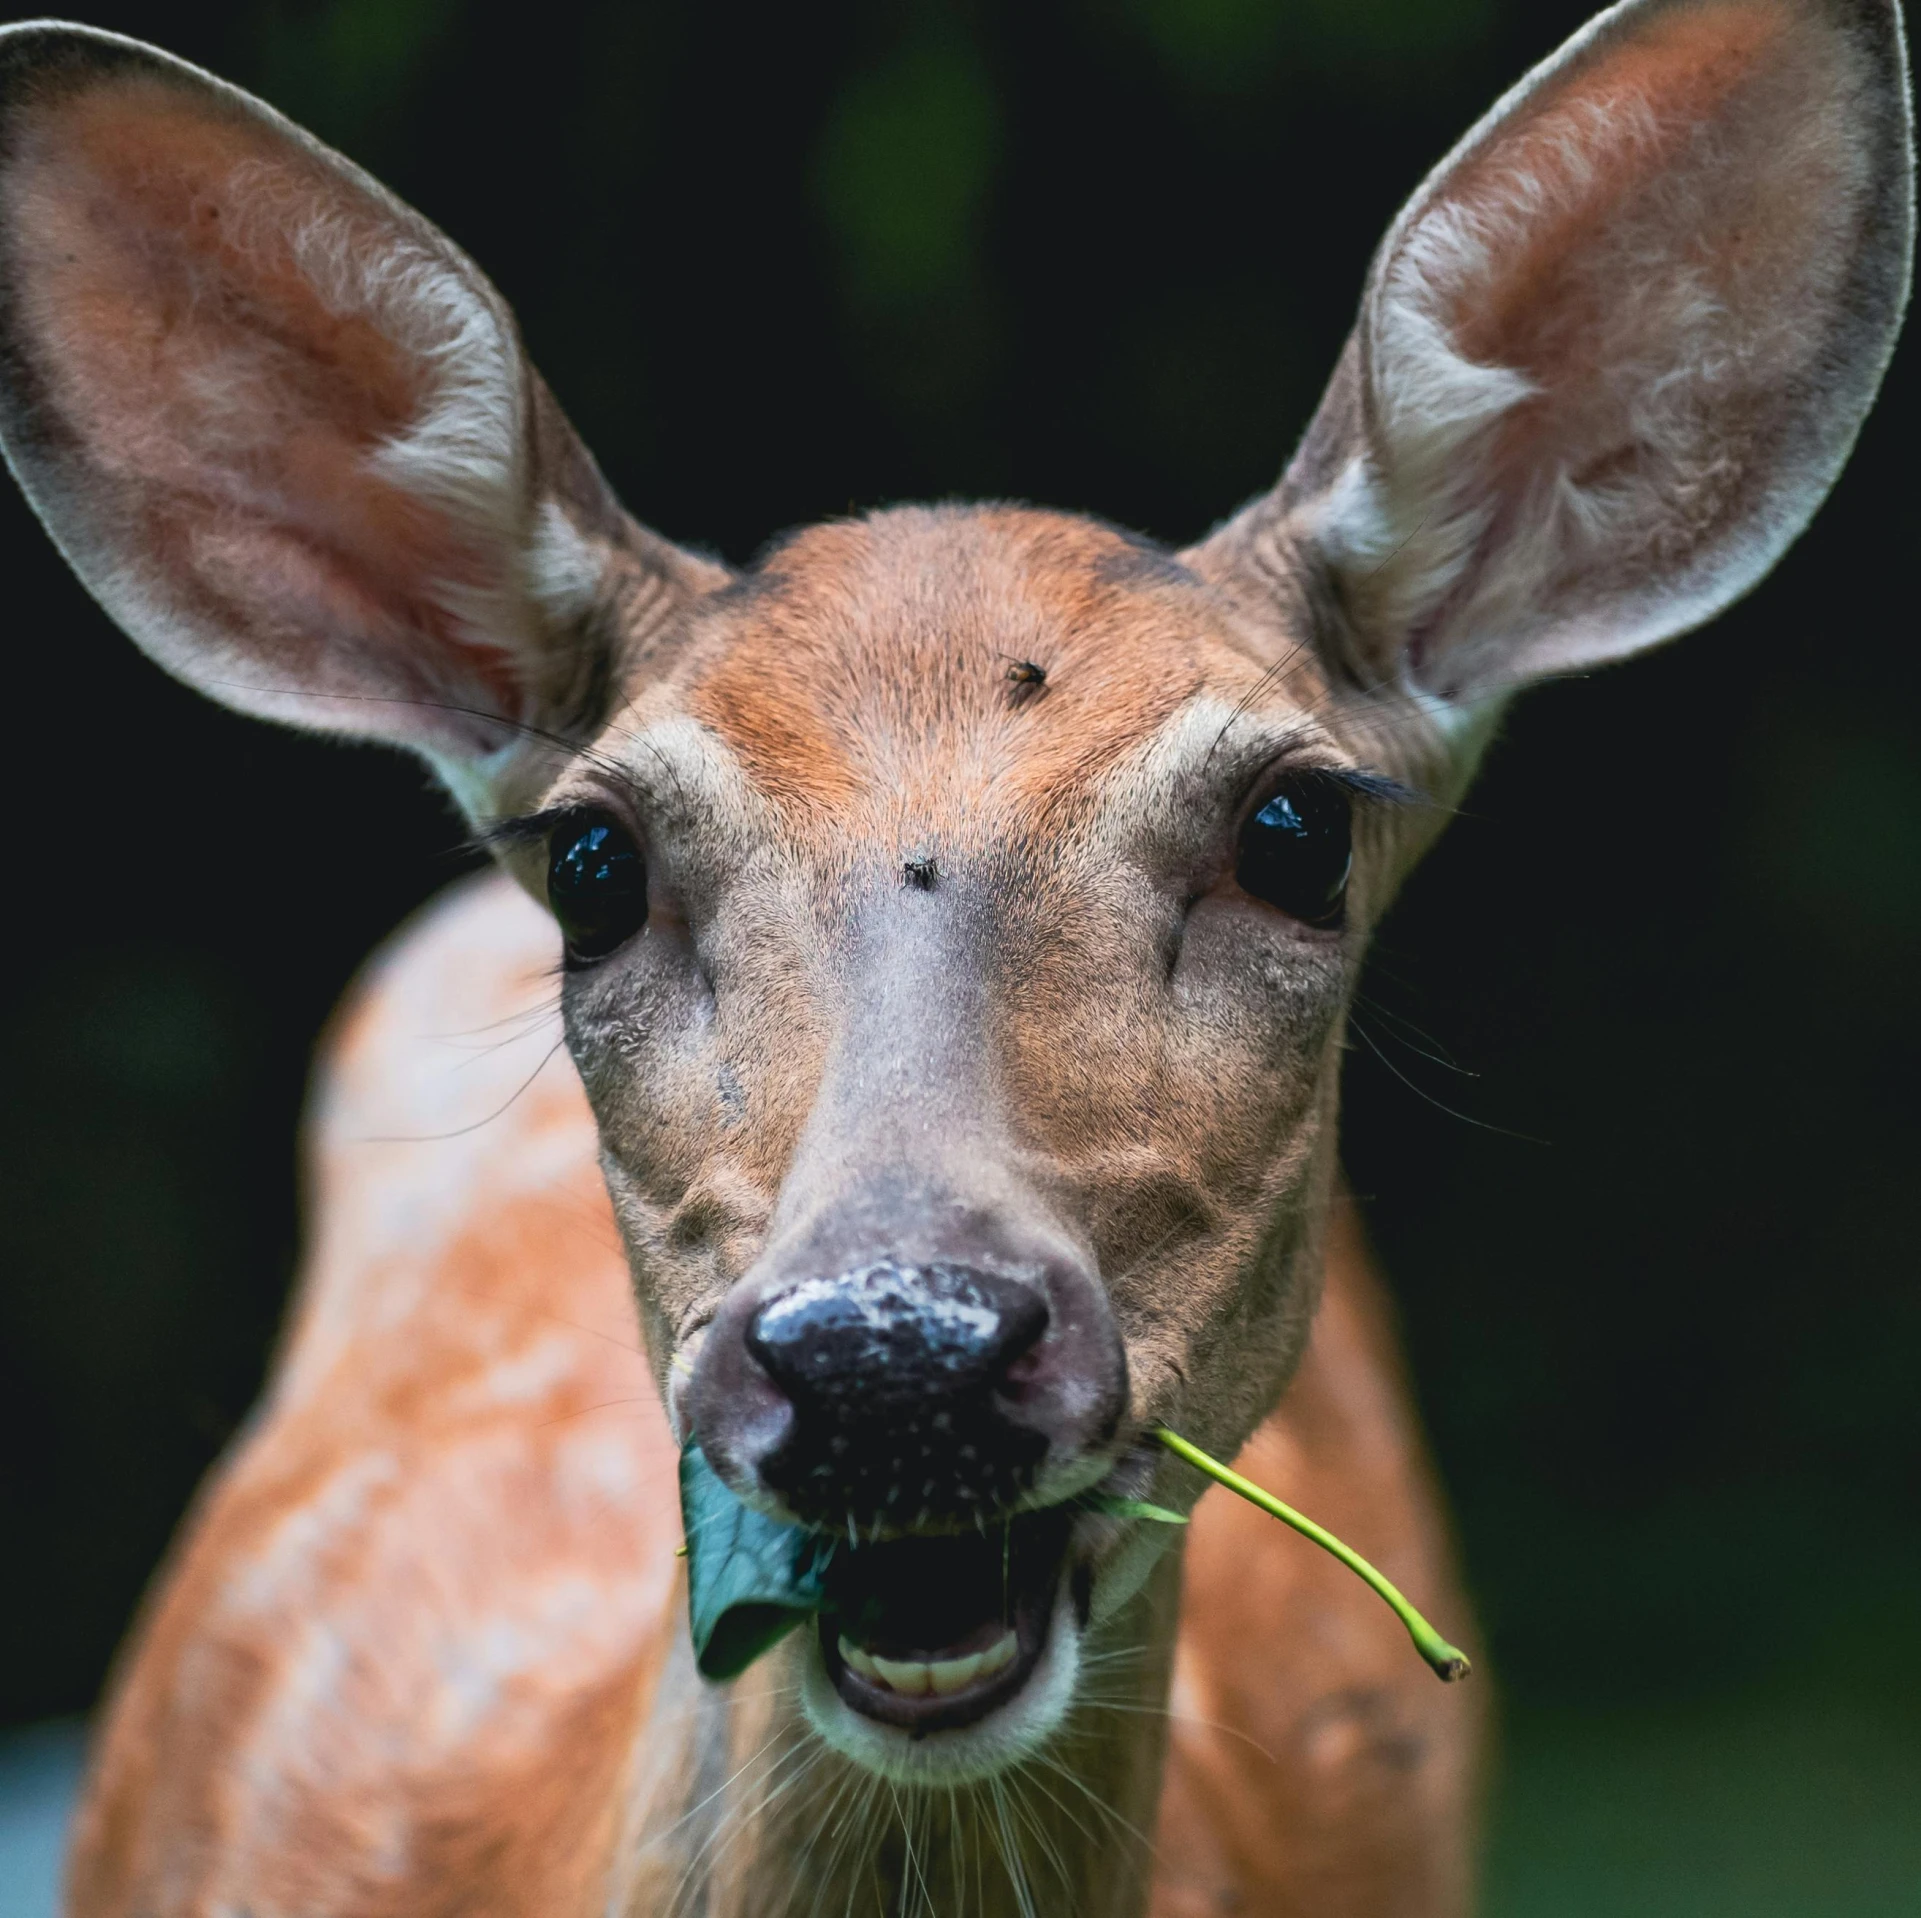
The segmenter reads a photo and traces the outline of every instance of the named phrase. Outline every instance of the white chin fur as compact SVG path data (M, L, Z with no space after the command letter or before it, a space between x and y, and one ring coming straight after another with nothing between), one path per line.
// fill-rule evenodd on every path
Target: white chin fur
M1082 1637L1063 1579L1043 1653L1019 1694L972 1725L913 1736L908 1731L871 1720L848 1706L830 1680L817 1641L808 1645L802 1689L802 1705L813 1728L828 1745L852 1762L897 1784L955 1785L994 1776L1029 1756L1051 1737L1068 1713L1077 1687Z

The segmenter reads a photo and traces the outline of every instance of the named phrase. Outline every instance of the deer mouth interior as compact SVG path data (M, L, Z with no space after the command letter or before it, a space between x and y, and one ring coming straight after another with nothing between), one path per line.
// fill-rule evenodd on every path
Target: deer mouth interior
M844 1702L867 1717L919 1734L972 1724L1020 1692L1042 1656L1068 1559L1070 1519L1061 1512L1041 1512L965 1535L911 1535L850 1550L837 1557L828 1582L829 1607L820 1616L819 1636L828 1674Z

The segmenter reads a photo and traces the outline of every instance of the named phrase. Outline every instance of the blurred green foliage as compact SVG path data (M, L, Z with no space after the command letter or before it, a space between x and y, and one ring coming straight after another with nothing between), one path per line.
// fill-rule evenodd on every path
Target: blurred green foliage
M317 7L288 0L265 0L242 25L251 38L256 87L285 113L333 143L364 148L395 135L395 122L426 62L459 22L463 0L334 0Z
M1510 1714L1507 1763L1493 1827L1484 1918L1911 1918L1921 1900L1921 1701L1889 1698L1869 1683L1847 1689L1791 1678L1738 1696L1625 1711L1542 1712L1518 1706Z
M1212 92L1255 93L1272 84L1276 70L1377 69L1446 54L1485 40L1496 22L1494 0L1121 0L1119 12L1177 75Z
M950 16L932 12L912 19L899 46L880 62L851 76L833 103L819 135L815 182L822 214L839 247L843 295L856 310L897 310L965 292L978 277L988 198L1001 145L997 97L977 46Z
M1000 102L977 37L960 8L925 0L902 8L885 45L840 84L814 140L813 203L833 245L836 292L872 378L907 418L951 420L989 387L997 362L1004 314L989 294L984 248L1001 148Z

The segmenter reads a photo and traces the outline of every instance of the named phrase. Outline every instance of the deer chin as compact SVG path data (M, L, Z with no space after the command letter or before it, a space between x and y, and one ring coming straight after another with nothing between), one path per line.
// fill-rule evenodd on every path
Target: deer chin
M1032 1753L1056 1731L1070 1708L1078 1682L1089 1585L1083 1542L1069 1514L1058 1510L1023 1516L984 1534L903 1537L850 1554L807 1654L802 1703L823 1742L867 1770L902 1783L961 1783L995 1775Z

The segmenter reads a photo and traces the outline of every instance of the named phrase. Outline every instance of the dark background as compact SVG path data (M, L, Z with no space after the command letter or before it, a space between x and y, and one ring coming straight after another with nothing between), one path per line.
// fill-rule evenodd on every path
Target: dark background
M1666 655L1523 701L1454 830L1415 881L1382 936L1350 1058L1348 1160L1403 1301L1420 1393L1456 1504L1506 1699L1509 1766L1496 1817L1491 1907L1533 1912L1897 1914L1921 1909L1921 1301L1914 1231L1921 1033L1921 659L1909 581L1920 519L1921 356L1911 344L1820 521L1754 599ZM1500 90L1581 21L1585 0L999 0L745 7L712 0L234 0L91 7L89 19L156 40L257 90L381 175L476 255L520 310L533 354L636 513L737 560L788 524L900 497L997 494L1089 509L1180 542L1273 478L1332 365L1376 234L1426 167ZM10 491L0 498L12 905L0 1016L0 1723L83 1710L187 1496L255 1395L298 1247L292 1137L314 1034L370 944L463 866L458 825L412 764L235 720L174 686L106 625Z

